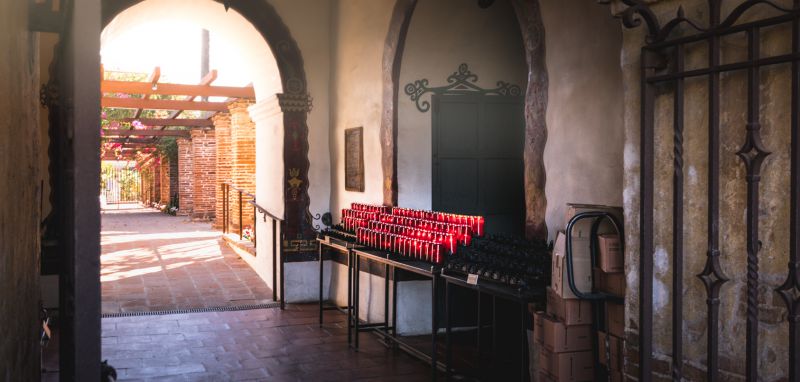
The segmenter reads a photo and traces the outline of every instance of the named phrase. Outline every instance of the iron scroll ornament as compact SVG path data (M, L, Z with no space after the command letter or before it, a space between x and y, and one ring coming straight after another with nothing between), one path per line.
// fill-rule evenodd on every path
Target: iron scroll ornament
M448 85L437 87L429 87L429 81L426 79L421 79L405 85L404 91L416 105L417 109L421 112L427 112L431 106L429 100L422 100L423 96L428 93L454 95L472 94L489 95L517 96L521 95L521 87L504 81L497 81L497 88L485 89L475 84L478 80L478 76L470 71L466 62L459 65L458 70L447 77Z

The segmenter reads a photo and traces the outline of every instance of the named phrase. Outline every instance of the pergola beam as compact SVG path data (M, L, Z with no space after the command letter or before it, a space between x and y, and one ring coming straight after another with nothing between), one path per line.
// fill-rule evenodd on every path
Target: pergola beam
M137 99L135 98L123 98L103 97L101 100L101 107L117 108L138 109L171 110L186 110L209 111L219 112L228 110L226 103L218 102L200 102L190 101L168 100Z
M187 130L154 130L150 129L140 130L112 129L103 129L104 136L116 136L127 137L131 136L152 137L161 137L165 136L174 137L190 137L190 132Z
M161 72L159 66L156 66L153 71L149 76L147 80L151 85L151 88L155 88L160 78ZM134 114L134 118L140 118L143 109L137 109ZM146 94L142 97L149 100L150 94Z
M255 96L253 87L239 87L200 85L178 84L171 84L163 83L155 85L149 82L132 82L124 81L106 80L101 82L101 92L108 93L142 94L146 96L157 94L160 95L176 95L196 97L217 97L240 98L254 98Z
M156 127L169 126L203 127L213 127L213 121L206 119L192 119L188 118L182 119L167 118L169 119L153 118L122 118L117 120L117 121L130 123L137 120L146 126Z

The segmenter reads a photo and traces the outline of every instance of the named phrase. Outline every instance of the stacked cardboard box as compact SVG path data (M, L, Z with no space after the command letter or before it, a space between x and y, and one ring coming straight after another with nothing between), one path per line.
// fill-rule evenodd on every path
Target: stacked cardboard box
M593 381L592 333L591 328L591 305L589 301L579 300L572 292L568 284L565 257L565 236L559 233L553 252L552 282L547 291L547 312L537 312L534 317L534 338L541 346L539 361L539 381ZM591 292L591 275L588 256L584 256L573 251L573 259L576 287L583 291Z
M553 251L551 287L547 289L547 312L535 312L534 317L534 338L539 347L539 371L537 375L539 381L594 381L592 345L592 306L590 301L578 299L569 286L566 253L566 234L558 233ZM598 228L600 251L597 268L592 269L590 247L592 219L584 219L575 224L571 232L573 280L576 288L583 293L602 291L617 295L624 296L625 289L621 246L613 225L605 219ZM606 308L607 315L605 319L609 326L608 334L602 331L601 358L609 367L613 381L621 380L621 362L622 334L624 327L622 305L608 304ZM578 213L589 211L608 211L618 222L622 222L622 209L616 207L576 204L567 204L567 222ZM606 338L610 340L606 348ZM612 347L617 351L611 353Z

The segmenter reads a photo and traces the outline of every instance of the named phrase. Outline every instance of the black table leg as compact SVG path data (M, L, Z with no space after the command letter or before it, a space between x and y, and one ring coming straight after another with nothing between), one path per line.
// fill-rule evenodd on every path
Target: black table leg
M526 322L528 312L526 303L521 303L521 317L520 315L521 323L521 329L522 333L521 340L521 366L520 381L530 381L529 372L529 364L527 334Z
M389 281L389 265L385 263L384 268L384 279L385 283L384 288L384 332L388 337L389 323L389 294L390 290Z
M492 295L492 348L491 363L492 367L496 367L497 344L498 343L497 330L496 297Z
M452 353L451 338L452 318L452 310L450 307L451 302L450 283L445 282L445 303L446 325L446 344L445 348L446 356L445 364L446 374L447 380L449 381L451 377Z
M353 323L352 318L353 304L352 297L353 289L352 285L353 281L352 273L353 275L352 262L353 254L351 249L347 255L347 268L348 266L347 275L347 316L348 346L350 346L352 342L352 327Z
M319 254L319 326L322 327L323 321L323 252L322 245L319 245L318 256Z
M397 303L398 297L397 292L398 288L397 275L397 269L393 265L392 270L392 283L393 281L392 290L392 332L393 338L397 338Z
M360 296L360 261L358 255L355 255L354 258L355 263L354 272L354 311L353 315L354 319L354 334L355 338L354 343L354 347L357 351L359 347L359 314L360 302L359 304Z
M478 312L477 317L477 351L479 358L482 354L481 342L482 332L482 322L481 318L482 318L481 296L481 292L477 291L477 308Z
M436 298L437 294L437 277L434 275L432 278L432 351L431 355L432 375L432 380L436 381L437 375L437 341L438 323Z

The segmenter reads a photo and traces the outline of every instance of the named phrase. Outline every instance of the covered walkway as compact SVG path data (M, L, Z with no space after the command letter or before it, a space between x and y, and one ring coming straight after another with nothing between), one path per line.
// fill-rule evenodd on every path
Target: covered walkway
M103 210L102 221L101 255L102 309L103 314L249 305L272 302L272 291L258 276L255 271L222 241L220 232L212 230L209 223L189 222L186 217L169 216L157 210L136 205L110 206Z

